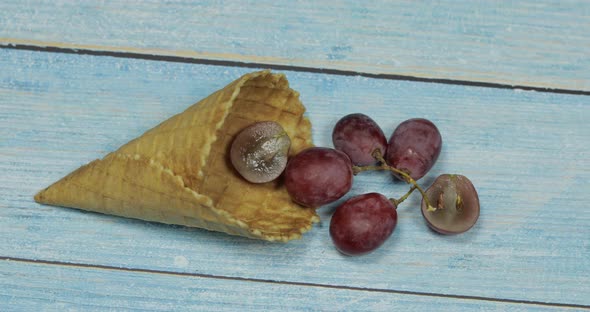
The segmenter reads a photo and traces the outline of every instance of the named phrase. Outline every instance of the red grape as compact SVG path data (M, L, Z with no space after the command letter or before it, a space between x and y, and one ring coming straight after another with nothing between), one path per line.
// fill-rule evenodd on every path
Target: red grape
M397 213L395 205L384 196L377 193L369 193L350 198L337 208L331 219L330 228L330 234L334 244L339 251L347 255L363 255L376 249L384 243L394 230L397 223Z
M390 165L409 174L415 181L424 176L432 167L438 158L442 147L442 139L439 131L435 125L429 120L420 118L405 120L396 128L391 137L388 144L385 160Z
M387 141L383 132L376 122L364 114L357 113L345 116L338 121L333 130L332 137L335 148L347 154L350 158L353 164L360 166L372 165L378 162L371 154L375 149L379 149L384 156L387 145Z
M444 234L455 234L462 233L470 229L476 222L480 213L480 208L478 196L476 189L468 178L462 175L454 174L441 174L426 192L428 200L436 209L435 211L428 211L425 201L422 199L422 214L430 227L437 232Z
M233 141L230 152L230 158L235 169L247 180L254 183L262 183L271 181L277 178L283 171L287 163L287 157L290 146L290 138L280 124L273 121L266 121L252 124L240 132Z
M352 165L348 156L342 152L331 148L313 147L300 152L289 161L285 170L285 185L289 194L294 201L304 206L311 207L317 207L334 201L340 198L348 192L352 185Z

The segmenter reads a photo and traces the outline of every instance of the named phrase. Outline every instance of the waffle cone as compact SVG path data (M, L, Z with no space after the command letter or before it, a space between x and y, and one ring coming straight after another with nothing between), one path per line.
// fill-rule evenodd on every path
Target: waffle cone
M249 237L273 241L286 241L297 238L319 220L314 209L302 207L292 202L280 179L265 184L252 184L243 179L233 168L229 159L229 150L233 137L245 127L257 121L273 120L281 124L292 140L290 156L311 145L311 123L303 115L305 108L298 99L299 94L290 88L284 75L263 71L247 74L180 113L167 120L99 160L95 160L81 167L34 196L38 203L75 208L102 213L151 221L195 227Z

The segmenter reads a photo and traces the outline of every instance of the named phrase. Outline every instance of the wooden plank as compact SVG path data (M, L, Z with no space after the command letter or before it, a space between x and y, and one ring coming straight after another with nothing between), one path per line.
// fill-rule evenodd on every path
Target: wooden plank
M203 59L276 64L422 77L475 81L590 91L590 1L529 0L503 3L484 1L466 3L454 1L356 1L334 0L328 5L315 1L258 1L252 2L200 1L178 1L162 3L158 1L111 1L79 3L64 0L52 1L29 1L9 0L0 2L0 44L15 44L167 55Z
M470 311L474 309L504 311L557 311L564 308L551 307L505 302L495 302L453 298L448 298L319 287L314 287L187 276L183 276L68 266L34 264L10 261L0 261L0 307L4 311L63 311L67 310L94 311L114 310L119 311L137 310L148 311L232 311L238 310L291 311L389 311L393 309L407 311Z
M328 235L330 207L320 209L323 222L300 240L286 244L272 244L194 229L161 225L35 204L31 199L35 192L81 165L110 151L241 75L246 69L102 57L0 50L0 159L0 255L4 256L229 276L392 290L590 305L590 210L586 209L589 191L590 127L590 97L558 94L287 72L292 86L300 92L313 124L314 142L321 146L330 146L331 129L339 117L347 113L361 111L372 116L389 134L399 122L411 117L427 117L439 126L445 143L440 159L422 183L427 185L442 172L462 173L471 178L478 189L482 206L482 215L476 227L463 235L444 237L428 231L417 209L419 199L416 193L399 209L399 224L393 236L381 249L365 257L347 258L335 251ZM375 173L356 176L350 195L373 191L392 196L402 195L407 188L400 183L392 183L389 176Z

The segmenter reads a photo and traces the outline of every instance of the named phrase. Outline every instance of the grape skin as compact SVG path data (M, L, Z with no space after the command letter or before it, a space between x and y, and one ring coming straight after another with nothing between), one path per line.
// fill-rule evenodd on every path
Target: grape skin
M442 139L439 131L435 125L429 120L421 118L414 118L402 122L395 130L390 138L385 159L388 165L392 166L409 174L414 180L418 180L424 176L432 167L438 158L442 147Z
M442 234L457 234L465 232L474 226L479 217L480 211L480 206L477 192L471 181L466 176L455 174L441 174L427 190L426 194L429 201L436 208L436 211L428 211L424 200L422 200L422 214L428 225L433 230Z
M378 148L384 156L387 145L387 140L382 130L374 120L363 114L357 113L344 116L338 121L333 130L332 137L333 143L335 148L347 154L354 165L361 166L373 165L378 162L371 153Z
M340 198L348 192L352 185L352 164L348 156L342 152L334 149L321 147L311 147L299 153L291 159L289 161L285 170L285 186L293 201L301 205L309 207L318 207L332 202Z
M378 193L369 193L350 198L337 208L331 219L330 228L330 235L334 244L338 250L344 254L352 256L366 254L376 249L384 243L392 234L397 224L397 213L395 205L384 196Z

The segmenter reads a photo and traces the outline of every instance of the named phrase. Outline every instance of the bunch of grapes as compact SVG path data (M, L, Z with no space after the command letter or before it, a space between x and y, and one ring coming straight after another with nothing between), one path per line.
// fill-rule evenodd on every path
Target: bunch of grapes
M339 251L347 255L359 255L368 253L378 248L392 235L397 223L397 208L413 191L418 190L422 195L421 212L429 227L442 234L458 234L469 230L477 221L480 209L477 191L468 178L458 174L441 174L425 192L417 182L433 167L442 149L442 139L439 130L431 121L421 118L410 119L403 122L396 128L388 141L378 124L368 116L358 113L345 116L338 121L333 130L332 136L334 148L318 147L307 148L288 160L290 140L281 126L271 121L255 123L238 134L231 147L231 160L237 171L250 182L261 183L272 181L284 173L284 184L293 201L303 206L316 208L334 202L349 192L352 186L354 175L371 170L382 170L391 172L394 177L404 181L410 185L408 192L399 198L390 198L378 193L369 193L355 196L345 201L337 207L330 221L330 235L334 244Z

